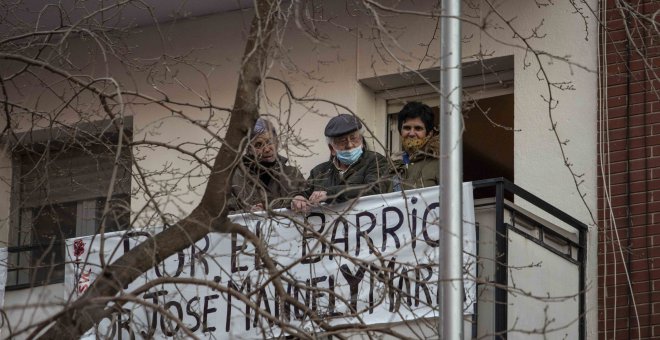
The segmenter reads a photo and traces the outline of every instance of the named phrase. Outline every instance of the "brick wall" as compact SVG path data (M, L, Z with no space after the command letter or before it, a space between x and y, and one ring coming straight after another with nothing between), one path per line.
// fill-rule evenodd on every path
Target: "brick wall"
M601 45L606 48L604 58L608 67L603 75L607 81L607 115L599 121L599 160L606 165L598 170L599 212L599 293L599 339L637 339L660 339L660 33L649 24L655 12L660 10L660 1L650 1L625 1L638 12L621 11L615 1L607 1L606 35L601 35ZM609 192L611 204L606 204L605 189ZM654 18L656 22L660 21L660 11ZM627 276L633 286L630 292ZM630 33L626 33L626 22Z

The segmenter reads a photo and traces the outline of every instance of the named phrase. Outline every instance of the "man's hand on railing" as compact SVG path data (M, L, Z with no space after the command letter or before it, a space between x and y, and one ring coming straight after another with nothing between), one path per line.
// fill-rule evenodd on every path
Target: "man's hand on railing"
M259 203L254 205L253 204L250 208L250 211L253 212L258 212L266 210L263 203Z
M323 202L327 201L327 192L325 191L314 191L310 196L309 201L311 204L316 206Z
M305 213L305 214L310 210L311 206L310 202L303 196L302 195L298 195L293 197L293 199L291 203L291 209L295 212L301 213Z

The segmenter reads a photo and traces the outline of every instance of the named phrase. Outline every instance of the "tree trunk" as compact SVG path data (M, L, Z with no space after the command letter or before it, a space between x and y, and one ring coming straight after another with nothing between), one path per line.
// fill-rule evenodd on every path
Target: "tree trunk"
M34 331L31 337L41 334L43 339L61 339L78 338L104 317L112 313L113 309L100 299L115 296L126 286L147 271L170 256L199 240L211 231L231 232L240 227L233 224L227 219L226 203L233 168L227 168L226 164L233 164L236 158L242 155L241 143L258 117L259 89L266 71L271 34L275 28L277 6L275 2L270 0L261 0L257 3L242 61L234 105L225 139L215 159L205 192L199 205L184 219L172 227L145 241L122 256L115 262L104 269L97 279L81 298L67 306L48 323Z

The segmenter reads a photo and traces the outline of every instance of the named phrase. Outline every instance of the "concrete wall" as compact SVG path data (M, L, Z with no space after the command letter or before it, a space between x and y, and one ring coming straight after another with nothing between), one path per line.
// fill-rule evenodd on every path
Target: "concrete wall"
M464 5L465 21L462 26L464 41L462 53L465 61L509 55L514 55L515 89L515 177L517 183L586 223L592 222L584 203L580 200L570 175L564 164L549 115L552 114L561 141L569 140L565 148L568 158L577 174L584 174L581 190L588 195L586 205L593 210L595 206L595 161L596 147L597 33L593 26L585 33L585 25L580 16L571 14L574 9L567 3L539 8L534 2L505 1L493 10L483 3L477 10ZM358 39L358 79L438 66L439 46L437 36L433 40L434 19L409 15L383 19L399 28L391 34L397 38L396 45L385 37L383 47L371 32L372 23L361 21L362 39ZM512 28L522 35L529 35L543 22L537 32L544 37L528 40L532 48L557 58L542 56L540 65L521 40L512 38L514 32L498 17L498 13L511 22ZM552 96L558 103L550 113L545 98L549 98L547 82L538 80L541 65L551 82L570 82L573 89L562 91L553 88ZM434 4L419 5L404 9L412 11L430 10ZM561 58L569 59L571 64L560 62Z
M496 56L514 55L515 135L515 182L585 223L592 222L587 209L595 210L596 166L596 25L589 24L585 33L585 24L567 2L538 8L533 2L505 1L496 11L503 14L520 34L529 34L543 21L539 31L545 37L529 40L533 47L559 57L569 57L573 65L545 56L541 58L541 64L552 82L571 81L573 89L564 91L552 90L557 105L550 113L546 101L548 88L545 82L538 79L539 64L496 14L482 4L478 10L465 6L466 21L463 25L465 61L474 60L473 55ZM273 60L271 75L288 81L296 95L322 98L342 104L362 117L372 130L375 137L384 143L386 131L384 101L360 83L359 79L437 66L438 42L434 35L436 19L412 15L391 15L381 11L381 19L393 28L391 35L397 38L397 43L373 35L373 21L341 3L327 1L324 8L324 18L332 18L332 22L319 23L319 29L328 37L320 43L314 42L292 27L278 44L282 53ZM231 107L247 27L252 15L250 11L239 11L181 21L173 26L164 25L163 37L153 28L137 29L129 41L143 58L159 58L164 51L172 55L195 49L192 56L207 63L198 69L183 66L165 68L166 58L155 65L152 79L143 73L127 74L120 64L111 61L110 72L120 83L156 96L152 83L167 91L171 97L184 102L206 97L217 107ZM293 102L289 116L289 103L283 96L284 88L276 82L267 81L263 109L276 116L271 120L289 121L293 130L286 133L283 143L289 150L287 154L305 173L329 156L322 133L328 118L344 110L324 102L300 104ZM208 172L205 168L191 169L188 158L170 150L138 147L136 153L141 168L155 173L163 169L176 169L178 174L156 175L146 181L152 191L167 193L155 199L171 220L183 217L200 200ZM183 110L186 118L154 106L128 106L125 114L134 116L134 141L143 139L171 143L203 143L219 147L210 132L223 134L227 116L222 110ZM132 200L132 210L141 212L138 224L162 224L152 208L142 209L148 198L141 190ZM550 119L552 113L561 141L568 140L564 150L575 173L582 174L580 188L586 195L583 201L564 162ZM596 334L595 280L588 296L589 334ZM590 241L589 270L587 277L596 278L595 233ZM419 2L404 9L413 11L430 9L435 2ZM192 124L189 119L212 121L208 132ZM295 138L308 143L309 149L296 147ZM203 157L211 161L215 153L211 148ZM103 75L104 68L96 67L93 71ZM84 43L75 48L83 52L87 47ZM426 53L429 42L428 58L419 58ZM382 40L391 53L380 46ZM134 190L142 186L134 180ZM0 163L7 163L6 155Z
M25 289L17 291L10 291L5 293L3 310L7 313L8 322L3 324L0 335L3 339L9 337L9 333L7 327L8 323L12 329L13 338L26 339L33 329L25 331L28 328L60 311L65 304L64 284L54 284L52 285L35 287L30 289Z
M596 335L597 275L597 235L595 231L596 203L597 41L596 22L585 23L568 2L539 7L533 2L517 1L504 1L499 7L492 9L483 3L476 10L464 5L467 20L462 26L464 41L462 53L466 61L506 55L514 55L514 93L515 101L514 124L514 177L517 184L585 223L593 230L588 236L589 260L587 275L589 291L587 299L588 320L588 335ZM397 38L397 43L384 44L388 53L376 53L377 48L367 39L360 39L358 77L370 77L417 69L418 65L429 67L438 64L418 57L425 54L429 43L428 55L438 57L439 43L437 39L433 40L427 28L435 24L433 20L413 15L392 19L402 28L392 33ZM536 58L521 40L516 38L502 18L508 20L515 31L523 36L531 36L536 29L538 38L527 39L531 47L546 54ZM552 86L552 111L548 104L549 93L548 83L539 79L546 79L554 83L566 82L564 91ZM516 203L544 217L549 216L518 199ZM421 4L405 9L413 11L431 8L432 4ZM571 165L571 170L580 177L575 179L565 164L565 158ZM591 8L596 8L596 1L589 1ZM559 144L565 142L564 156ZM394 60L403 61L406 67L402 67ZM552 222L562 225L560 221L549 218ZM558 138L552 129L555 125ZM545 74L538 74L542 67ZM370 27L365 25L364 30L369 31ZM386 54L385 60L379 59Z

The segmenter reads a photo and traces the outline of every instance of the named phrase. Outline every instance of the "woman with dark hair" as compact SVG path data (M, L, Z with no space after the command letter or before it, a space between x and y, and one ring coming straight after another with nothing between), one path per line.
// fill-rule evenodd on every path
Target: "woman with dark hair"
M413 101L406 104L398 114L398 129L401 138L402 152L393 157L392 191L398 191L439 185L439 142L432 109L423 103Z
M259 117L250 133L250 143L241 163L234 171L231 184L231 194L228 202L230 213L244 211L258 211L288 207L291 201L292 193L300 191L304 183L304 178L301 173L296 167L287 165L288 159L278 154L278 144L276 128L267 120Z

